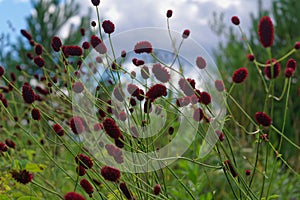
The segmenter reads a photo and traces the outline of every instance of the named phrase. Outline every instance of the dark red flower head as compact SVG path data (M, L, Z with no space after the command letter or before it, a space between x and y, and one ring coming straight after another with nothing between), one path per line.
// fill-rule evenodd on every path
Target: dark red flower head
M150 76L149 68L147 66L143 66L141 69L141 75L143 79L148 79Z
M171 18L173 13L173 11L171 10L167 10L166 16L168 17L166 18Z
M35 100L35 96L34 92L32 88L29 84L24 84L22 88L22 95L25 102L25 103L32 104Z
M264 72L266 76L270 79L275 78L279 75L281 67L280 63L278 62L277 61L277 60L273 58L274 59L266 61L267 66L264 68ZM273 70L273 75L272 72L271 67ZM272 65L271 62L271 61L272 61Z
M76 167L76 172L78 175L79 176L84 176L86 173L86 169L82 166L80 165Z
M110 34L114 32L115 28L114 24L109 20L105 20L104 22L103 20L102 27L105 33Z
M82 48L85 49L89 49L90 47L90 43L86 41L82 43Z
M197 108L196 110L195 108L193 115L193 119L198 122L202 120L204 116L203 110L201 108Z
M294 70L291 68L286 68L285 71L285 77L288 78L292 77L294 74L295 70Z
M160 97L168 95L167 94L167 90L166 86L165 86L161 84L157 84L153 85L147 92L146 95L147 99L151 100L152 102L156 99Z
M93 162L89 156L82 154L80 154L75 157L75 162L80 165L84 167L86 169L92 168L93 164Z
M86 179L82 179L80 182L81 187L84 189L87 194L91 195L94 191L94 189L91 183Z
M92 27L96 27L96 22L95 21L91 21L91 25Z
M201 104L207 105L211 103L211 95L207 92L201 92L200 95L200 103L203 103Z
M39 67L43 67L45 64L45 62L43 58L39 56L35 56L37 57L34 57L34 63Z
M252 54L248 54L247 56L248 60L252 62L253 61L255 60L255 56Z
M138 42L134 47L134 52L138 54L144 53L148 53L148 54L152 53L152 49L153 51L151 43L147 41L140 41L142 42Z
M37 55L41 55L43 51L42 45L41 44L37 44L35 47L35 52Z
M24 184L26 184L32 181L33 177L33 175L26 170L21 170L19 171L12 171L11 173L13 178L18 182Z
M91 35L91 40L90 42L92 46L97 52L101 54L105 54L107 51L107 49L103 41L98 37L94 35L92 37Z
M0 153L3 152L4 152L8 151L8 147L5 143L1 142L0 143Z
M131 200L133 198L132 194L129 190L125 182L121 182L120 185L120 189L126 198L126 199Z
M2 77L4 75L5 71L3 67L1 65L0 68L0 77Z
M6 145L11 148L15 149L16 147L16 145L14 141L10 139L6 139L5 142Z
M223 92L225 89L225 88L224 84L222 80L216 80L215 83L215 87L219 92Z
M291 69L296 70L296 66L297 66L296 60L295 60L292 58L290 58L287 63L286 66L288 68L293 68Z
M35 120L39 121L41 118L40 112L39 109L35 108L33 108L31 112L32 118Z
M195 80L188 78L187 79L181 78L178 82L180 89L183 91L185 95L190 96L194 94L195 85L195 83L196 85Z
M246 176L249 176L251 174L251 170L248 169L246 170L245 171Z
M299 48L300 50L300 42L296 42L294 46L294 49L298 50Z
M75 93L79 93L83 92L84 88L84 86L82 82L75 82L74 84L73 82L72 89Z
M82 118L78 116L76 116L72 117L69 121L69 125L74 134L81 134L85 129L84 122Z
M100 4L100 0L91 0L91 1L94 6L98 6Z
M52 127L52 128L57 135L59 136L63 136L64 135L64 131L62 127L58 124L54 124Z
M230 160L226 160L225 162L224 160L224 164L226 168L230 171L233 177L237 177L238 175L231 163Z
M31 34L27 31L23 29L20 30L22 31L20 31L23 36L29 41L33 39L32 38Z
M273 43L274 39L274 27L271 18L268 16L264 16L260 19L259 23L258 28L259 39L264 48L271 47Z
M120 175L120 170L117 169L109 166L103 166L101 169L101 174L105 180L111 181L113 182L117 182L119 180L121 173Z
M255 115L256 122L260 125L265 126L270 126L272 124L272 120L266 113L262 112L256 112Z
M121 136L121 132L119 128L113 119L109 118L105 118L103 122L103 126L105 131L111 138L116 139L120 137Z
M59 37L55 36L52 38L51 45L54 51L59 52L61 47L62 47L62 43Z
M240 19L236 16L234 16L231 18L231 22L235 25L239 25L240 23Z
M64 196L64 200L85 200L85 198L81 195L75 192L69 192Z
M161 190L161 186L158 184L156 184L153 189L153 193L156 195L160 195L159 194Z
M81 56L83 55L83 51L82 51L81 47L77 46L64 46L63 49L63 53L64 53L66 57L71 56Z
M206 68L206 64L207 66L205 59L203 57L199 56L196 58L196 64L199 69L203 69Z
M160 64L158 63L156 64L154 64L152 68L152 71L157 80L158 80L164 83L168 82L170 79L170 75L167 69Z
M248 75L248 71L247 68L241 68L237 69L233 74L232 77L232 81L235 83L241 83L246 79Z
M190 34L190 30L186 29L187 30L184 30L182 34L182 38L184 39L188 38Z

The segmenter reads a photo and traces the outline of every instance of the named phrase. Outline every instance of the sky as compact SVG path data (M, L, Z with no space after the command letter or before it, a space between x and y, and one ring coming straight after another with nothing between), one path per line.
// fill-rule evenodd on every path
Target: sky
M213 12L219 13L224 12L224 21L227 25L231 25L230 20L231 16L236 15L240 17L241 21L241 25L245 30L245 33L250 25L250 12L256 13L257 7L257 0L162 0L101 0L100 7L100 12L104 15L103 19L108 19L114 22L116 28L116 32L120 32L136 28L149 27L157 27L166 28L166 19L165 14L168 9L173 9L173 16L171 19L171 29L181 32L185 29L191 29L191 37L202 45L206 49L210 50L217 47L218 41L225 39L217 36L210 30L209 21L213 21ZM26 29L25 18L33 12L29 0L0 0L0 33L4 32L10 34L12 38L20 34L19 29ZM81 6L81 14L88 12L87 8L92 6L90 0L76 0ZM263 8L269 8L272 0L263 0ZM77 23L80 16L73 18L72 23ZM67 32L67 27L62 33L62 35ZM93 19L96 19L95 14Z

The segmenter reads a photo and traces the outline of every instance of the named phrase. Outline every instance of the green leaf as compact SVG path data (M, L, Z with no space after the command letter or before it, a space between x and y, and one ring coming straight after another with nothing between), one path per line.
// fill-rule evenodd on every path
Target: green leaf
M42 172L46 167L46 166L42 164L28 163L27 163L25 167L26 170L30 172Z
M16 200L40 200L38 198L31 196L23 196L21 197L20 197Z
M3 194L0 194L0 199L3 200L10 200L10 199L7 195Z

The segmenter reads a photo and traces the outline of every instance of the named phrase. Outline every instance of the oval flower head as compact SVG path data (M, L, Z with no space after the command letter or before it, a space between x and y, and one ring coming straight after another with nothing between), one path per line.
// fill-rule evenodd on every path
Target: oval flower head
M274 27L271 18L268 16L264 16L260 19L258 27L258 31L259 39L264 48L271 47L273 43L274 39Z

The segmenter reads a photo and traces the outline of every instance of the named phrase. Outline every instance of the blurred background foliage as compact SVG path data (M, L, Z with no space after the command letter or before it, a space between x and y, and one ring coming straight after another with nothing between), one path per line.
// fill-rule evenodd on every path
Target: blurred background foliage
M245 42L237 27L233 25L227 26L224 20L229 21L230 19L224 18L222 14L214 14L214 24L210 23L213 31L220 36L224 36L228 39L219 43L218 48L214 50L214 54L215 60L220 71L227 89L228 89L232 83L231 75L237 69L241 67L246 67L249 72L249 76L243 84L237 85L232 92L232 95L247 112L250 116L254 116L255 112L263 110L263 102L262 102L264 91L263 83L261 81L254 63L248 61L247 56L250 53ZM259 62L264 63L269 59L267 52L260 43L258 37L258 22L261 17L267 15L271 16L275 29L275 39L271 50L273 58L280 58L292 49L296 41L300 41L300 1L294 0L273 0L271 9L265 10L262 7L262 0L258 0L258 16L250 15L252 24L251 28L247 30L243 29L243 18L240 25L254 53L255 57ZM285 131L285 135L292 139L296 144L300 145L300 131L299 127L300 121L300 103L298 93L298 87L300 86L299 75L300 75L298 68L292 80L288 112ZM280 96L284 85L284 72L286 63L289 58L293 58L297 61L299 67L300 59L300 52L298 51L282 62L281 63L281 71L280 75L275 82L275 90L276 96ZM293 167L299 171L300 156L295 149L284 143L281 153L292 163ZM274 107L273 124L281 130L283 119L283 112L285 108L285 98L280 101L275 101ZM245 133L232 122L230 129L236 136L243 146L250 147L254 144ZM236 120L246 127L247 130L254 130L250 123L234 104L231 104ZM279 139L279 135L275 133L270 133L271 141L276 143Z

